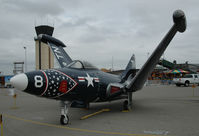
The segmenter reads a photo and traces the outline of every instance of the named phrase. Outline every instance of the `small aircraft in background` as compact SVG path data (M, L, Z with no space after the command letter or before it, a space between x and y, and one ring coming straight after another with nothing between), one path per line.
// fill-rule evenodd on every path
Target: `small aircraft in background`
M132 107L132 93L142 88L148 76L152 71L158 62L160 58L174 36L178 32L184 32L186 29L186 18L184 12L180 10L176 10L173 14L173 18L174 24L166 35L140 70L136 74L135 67L135 59L134 54L131 58L124 72L120 75L115 75L103 72L98 69L86 61L72 60L63 48L66 47L64 43L57 39L48 35L42 34L38 36L38 39L43 42L48 44L55 56L61 68L35 71L19 74L11 78L11 84L17 89L36 96L43 97L51 99L60 100L61 114L60 122L63 126L69 123L68 111L69 107L88 108L90 102L100 102L111 101L121 99L125 99L123 106L124 106L124 109L128 109Z

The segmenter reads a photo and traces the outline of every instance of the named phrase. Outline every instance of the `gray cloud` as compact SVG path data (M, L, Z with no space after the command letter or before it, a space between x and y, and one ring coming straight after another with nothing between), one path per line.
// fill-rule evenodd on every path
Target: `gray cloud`
M0 52L0 71L5 71L5 73L11 73L13 69L13 61L24 61L24 51L23 46L27 46L28 56L28 65L30 70L34 70L34 41L33 39L36 34L34 28L36 21L36 25L49 23L55 27L54 36L64 42L68 46L65 50L75 59L81 59L90 61L99 67L111 68L111 64L110 63L113 56L114 60L114 68L119 69L124 68L133 52L136 56L137 67L141 67L147 58L147 52L151 53L173 24L172 19L172 14L175 9L183 9L187 15L188 25L187 31L182 34L177 34L165 53L166 58L172 61L175 59L179 62L190 61L188 62L198 63L198 55L197 51L198 47L197 43L198 43L199 20L197 16L199 2L195 0L186 1L176 0L163 1L155 0L148 1L144 0L135 1L129 0L124 1L106 0L96 1L98 0L72 0L62 0L58 1L50 0L45 0L41 1L35 0L21 0L17 1L11 0L0 0L0 14L1 18L0 23Z
M37 1L31 0L17 0L19 1L11 0L6 0L1 3L1 8L3 8L4 12L6 9L6 12L15 13L15 14L17 13L23 15L23 14L30 15L37 15L41 16L52 15L57 15L63 12L64 10L62 6L57 2L48 0Z

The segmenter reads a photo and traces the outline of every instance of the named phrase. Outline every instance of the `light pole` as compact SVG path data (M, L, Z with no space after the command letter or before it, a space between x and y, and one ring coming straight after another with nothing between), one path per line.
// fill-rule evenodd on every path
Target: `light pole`
M114 57L112 55L112 64L111 71L113 71L113 69Z
M24 72L27 72L27 52L26 48L27 50L26 46L22 47L24 48L25 54L25 67Z

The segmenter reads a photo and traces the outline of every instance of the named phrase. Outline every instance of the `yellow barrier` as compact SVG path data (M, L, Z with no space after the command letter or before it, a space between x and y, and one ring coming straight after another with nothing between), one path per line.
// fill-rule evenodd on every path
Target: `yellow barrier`
M17 102L16 98L17 100L17 94L14 94L13 96L14 100L14 104L12 108L11 106L11 109L18 109L17 104L16 100Z
M83 120L95 115L99 114L100 113L110 111L110 109L103 109L99 111L85 116L81 117L81 120Z
M196 86L195 84L192 85L193 91L193 97L195 96L195 92L194 94Z

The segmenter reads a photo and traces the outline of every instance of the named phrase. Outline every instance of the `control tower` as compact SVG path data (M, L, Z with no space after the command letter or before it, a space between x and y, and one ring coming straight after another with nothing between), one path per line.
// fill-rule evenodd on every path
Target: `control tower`
M39 25L41 26L36 26L35 29L37 36L34 38L35 42L35 54L36 70L39 70L54 68L54 56L52 52L51 51L51 50L47 44L42 42L37 39L39 38L37 38L39 34L46 34L52 36L54 29L55 28L47 25Z

